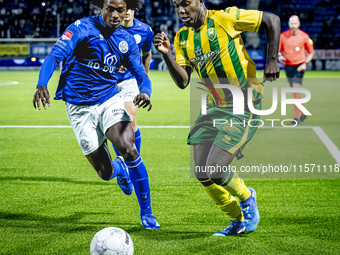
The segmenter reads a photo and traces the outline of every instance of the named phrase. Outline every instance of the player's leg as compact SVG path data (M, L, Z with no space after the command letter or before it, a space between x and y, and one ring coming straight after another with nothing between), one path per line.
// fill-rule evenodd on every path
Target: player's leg
M238 221L245 222L245 227L247 232L251 232L255 230L258 224L259 220L259 215L256 203L256 194L254 190L246 186L243 181L236 172L230 171L219 171L209 172L209 176L213 182L223 187L231 194L239 199L242 210L242 215L236 220L236 224ZM207 161L207 166L215 166L218 170L217 166L225 166L226 170L238 152L232 154L215 145L213 145L210 151ZM215 235L224 235L230 233L235 233L231 230L236 226L234 222L230 226L219 232L215 233Z
M259 221L259 215L256 203L255 192L254 190L247 187L238 175L236 171L233 171L230 165L235 156L239 159L243 156L241 152L254 135L257 129L256 126L243 125L242 120L246 123L251 120L255 123L259 123L260 116L254 115L250 112L245 112L243 116L239 115L238 118L229 117L229 122L233 121L234 125L221 125L216 127L219 131L216 136L207 159L207 166L215 167L215 171L208 172L211 180L215 183L224 187L230 193L239 199L242 210L247 232L251 232L255 230ZM227 108L223 109L217 109L214 111L220 111L219 116L227 115L230 111L230 109ZM254 104L255 109L260 110L262 106L261 101L256 101Z
M68 104L66 104L66 110L71 125L77 138L79 144L84 154L90 163L97 172L100 178L104 180L110 180L120 174L120 175L125 174L129 180L127 169L124 163L117 164L113 164L106 140L107 139L103 133L98 127L98 122L97 105L93 106L79 106ZM132 194L132 187L129 193Z
M104 180L110 180L115 177L116 177L120 170L116 168L116 169L113 168L111 156L106 141L104 141L100 147L91 153L87 155L85 155L89 162L92 166L97 172L100 178Z
M159 228L159 226L152 215L151 206L150 194L149 179L147 171L140 155L138 158L132 161L126 163L129 169L130 178L134 186L136 196L140 206L140 212L142 220L142 224L147 228ZM141 134L138 128L136 119L138 107L133 104L133 100L135 96L139 93L138 85L135 79L129 79L118 84L118 88L120 91L119 95L124 102L125 109L126 109L131 119L133 127L135 148L136 146L138 153L140 153L141 141ZM118 151L113 143L113 147L115 150L117 155L120 155L119 149Z
M149 181L147 170L143 161L138 152L134 143L134 131L130 122L119 122L107 130L106 135L110 140L118 151L124 158L126 164L129 169L130 177L133 184L135 188L135 192L141 209L140 214L142 223L145 228L151 229L155 229L160 228L159 224L157 223L156 218L152 215L150 190Z
M207 123L207 119L206 115L200 115L195 122L195 123L190 132L187 143L193 145L194 153L195 168L194 170L196 177L204 187L205 191L224 213L234 222L242 219L242 211L236 200L227 190L211 181L207 173L207 159L214 140L218 132L218 130ZM239 221L230 231L221 233L216 233L213 235L219 236L234 235L244 230L244 222ZM213 112L217 109L208 105L208 114L212 116L217 115Z
M304 71L298 72L299 71L295 71L294 76L292 82L292 87L295 88L301 88L302 86L302 81L304 73ZM294 119L297 119L299 123L305 120L306 119L306 115L295 105L294 106ZM293 93L294 99L302 99L302 97L300 93ZM300 114L301 111L301 116Z
M299 124L300 120L300 112L299 108L295 105L294 106L294 120L296 120ZM295 99L301 99L302 97L300 93L293 93L294 100ZM292 84L293 89L294 88L301 88L301 84L294 82Z
M137 82L135 79L129 79L118 83L117 86L120 91L119 95L122 99L124 103L125 108L127 111L131 119L133 126L135 134L135 144L138 151L140 154L141 142L141 134L139 129L137 125L137 113L138 107L133 104L133 101L135 97L139 92L139 90ZM118 157L119 153L113 145L113 147Z
M219 185L223 186L234 196L235 196L241 200L239 201L243 201L250 197L250 193L246 186L240 179L237 172L231 171L230 164L235 157L238 153L238 150L232 154L225 150L219 147L214 144L211 148L209 154L207 158L207 166L214 167L214 171L210 171L208 174L210 179L215 183Z
M208 194L217 205L232 221L236 221L240 222L243 221L243 217L241 209L236 200L227 190L220 186L210 180L207 171L206 165L208 155L211 148L212 142L207 144L200 144L194 145L194 150L195 172L196 178L199 180ZM234 234L243 229L245 224L238 224L237 228L235 228Z
M131 119L133 127L135 134L135 144L138 151L140 154L141 148L141 133L137 125L137 114L138 106L134 105L132 101L128 101L124 102L125 107Z
M285 65L285 69L286 75L288 79L290 86L294 88L300 88L302 83L302 79L304 74L303 70L302 72L298 72L297 69L299 65L289 66L291 65ZM306 118L306 117L301 111L301 118L300 115L300 110L295 104L294 106L294 121L292 121L292 124L298 124ZM295 99L301 99L302 97L300 93L293 93L294 100Z

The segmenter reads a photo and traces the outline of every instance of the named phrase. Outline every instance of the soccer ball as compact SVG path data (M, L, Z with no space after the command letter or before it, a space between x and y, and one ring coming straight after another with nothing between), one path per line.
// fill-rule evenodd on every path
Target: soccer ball
M94 236L91 243L90 248L91 255L132 255L134 251L134 248L132 240L128 233L123 230L119 228L113 227L107 227L97 232Z

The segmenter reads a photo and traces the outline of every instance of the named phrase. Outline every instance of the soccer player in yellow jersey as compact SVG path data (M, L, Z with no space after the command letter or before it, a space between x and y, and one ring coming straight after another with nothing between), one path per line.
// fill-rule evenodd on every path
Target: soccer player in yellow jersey
M275 15L261 11L245 10L232 7L219 11L207 10L204 4L204 0L173 0L177 14L184 23L184 27L177 32L174 43L176 54L176 61L172 56L169 39L163 32L155 35L154 42L156 49L161 52L171 75L177 86L183 90L189 85L191 72L196 69L202 81L213 93L209 93L206 115L201 114L197 119L189 134L188 143L194 147L195 171L197 166L207 169L212 166L228 166L236 155L238 159L242 157L241 151L254 134L257 128L249 125L223 125L220 129L212 124L214 117L223 118L227 121L235 121L240 122L259 119L258 115L254 115L247 107L243 115L235 115L232 110L235 100L227 90L218 88L214 89L215 84L230 84L238 87L245 95L249 86L252 90L252 101L254 108L260 110L264 85L256 77L256 67L246 51L240 35L244 31L258 32L260 27L264 28L267 38L267 62L264 72L264 82L267 80L272 81L279 77L279 67L277 61L277 55L280 37L280 19ZM223 212L230 217L232 223L224 229L215 233L214 236L226 236L255 231L259 221L259 213L257 207L255 190L247 187L234 171L195 172L197 179L201 182L208 194ZM239 206L235 197L241 201ZM214 101L214 94L219 100Z

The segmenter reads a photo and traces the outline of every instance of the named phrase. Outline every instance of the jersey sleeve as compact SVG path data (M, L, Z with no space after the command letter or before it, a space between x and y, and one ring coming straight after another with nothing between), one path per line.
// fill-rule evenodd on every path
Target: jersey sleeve
M71 55L78 44L84 37L84 33L80 26L81 22L82 21L78 20L67 28L66 30L56 43L49 54L46 58L40 70L38 80L37 87L42 85L47 87L48 82L59 63L63 61L69 56Z
M176 62L181 66L190 66L193 70L193 67L191 63L187 57L183 49L180 44L179 35L180 37L180 32L178 32L175 37L174 42L174 47L176 55Z
M142 49L143 52L149 52L151 50L152 46L153 36L153 32L151 28L152 27L148 27L148 31L147 38L143 44Z
M63 34L59 39L53 48L52 51L56 51L61 54L64 58L66 58L71 55L76 47L83 38L84 40L87 31L86 26L85 24L82 24L80 20L78 20L69 26Z
M306 40L305 45L304 43L305 48L309 54L313 53L314 51L314 47L312 39L310 39L310 38L307 34L306 36Z
M151 85L151 81L146 73L145 69L142 62L141 56L139 52L139 49L133 37L130 37L134 40L130 40L128 52L125 55L122 63L135 77L137 81L140 92L141 93L145 92L144 93L148 94L149 97L151 97L152 88Z
M220 19L221 24L227 31L230 36L234 38L237 35L245 31L258 32L260 26L262 21L263 11L240 9L234 6L234 7L225 8L224 12L219 12L218 16L223 16Z

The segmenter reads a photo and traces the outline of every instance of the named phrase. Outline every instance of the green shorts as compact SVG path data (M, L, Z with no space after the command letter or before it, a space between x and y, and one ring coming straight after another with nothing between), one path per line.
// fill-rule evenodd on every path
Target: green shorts
M244 115L233 115L233 108L232 104L226 107L217 107L207 104L207 114L205 115L200 114L197 119L189 134L187 142L189 145L212 143L233 155L237 151L236 157L239 159L243 157L241 152L254 135L260 123L260 116L252 113L245 107ZM261 110L262 105L262 101L258 100L254 105L254 109Z

